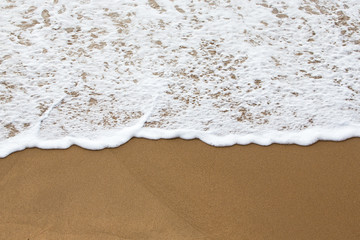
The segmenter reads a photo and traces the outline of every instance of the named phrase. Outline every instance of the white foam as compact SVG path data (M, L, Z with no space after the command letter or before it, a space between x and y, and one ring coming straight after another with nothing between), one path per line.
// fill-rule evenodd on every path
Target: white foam
M133 137L143 137L151 139L180 137L186 139L198 138L207 143L216 146L253 143L267 145L274 143L308 145L320 140L340 141L352 137L360 137L360 69L359 65L360 53L359 23L360 7L356 0L332 1L292 1L288 3L270 0L254 1L209 1L133 0L119 1L62 0L56 1L21 0L14 2L0 1L0 117L0 157L28 147L53 148L66 148L74 144L90 149L99 149L119 146Z

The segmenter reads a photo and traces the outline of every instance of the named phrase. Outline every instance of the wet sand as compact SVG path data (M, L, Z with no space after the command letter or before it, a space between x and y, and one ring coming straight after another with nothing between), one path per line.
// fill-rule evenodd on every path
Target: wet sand
M0 239L38 240L43 239L75 239L79 240L102 239L244 239L360 239L360 138L339 142L320 142L308 147L289 145L274 145L267 147L255 145L215 148L196 140L187 141L178 139L156 141L141 139L134 139L119 148L91 151L75 147L65 150L51 150L29 149L15 153L0 161Z

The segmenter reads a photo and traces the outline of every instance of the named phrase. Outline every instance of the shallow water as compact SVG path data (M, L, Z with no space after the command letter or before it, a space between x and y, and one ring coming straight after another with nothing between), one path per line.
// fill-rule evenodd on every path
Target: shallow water
M0 3L0 157L25 147L64 148L74 144L93 149L118 146L134 136L150 138L199 138L212 145L246 144L252 142L265 145L275 142L284 143L310 144L320 139L339 140L360 135L360 33L360 6L356 0L330 1L291 1L287 3L279 1L221 1L209 0L187 1L157 0L116 1L64 0L45 1L35 0L7 0Z

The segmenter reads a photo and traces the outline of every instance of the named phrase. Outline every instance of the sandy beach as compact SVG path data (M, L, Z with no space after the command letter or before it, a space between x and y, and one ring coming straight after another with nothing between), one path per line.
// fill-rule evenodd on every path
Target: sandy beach
M356 0L236 1L115 0L111 1L69 0L7 0L0 3L0 240L273 240L360 240L360 37L360 5ZM33 148L15 152L28 146L38 146L49 150ZM74 144L98 151L88 150L75 146L62 150Z
M217 239L360 239L360 227L360 139L356 138L341 142L320 142L308 147L292 145L273 145L266 147L255 145L215 148L197 140L158 140L133 139L119 148L91 151L75 147L65 150L51 150L29 149L15 153L0 161L0 239L78 239Z

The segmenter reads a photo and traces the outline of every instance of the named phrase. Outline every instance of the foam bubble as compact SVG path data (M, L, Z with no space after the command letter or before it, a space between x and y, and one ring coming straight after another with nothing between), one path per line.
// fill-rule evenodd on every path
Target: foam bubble
M74 144L90 149L99 149L121 145L133 137L143 137L152 139L180 137L186 139L198 138L207 143L216 146L255 143L265 145L273 143L309 145L319 140L333 140L337 141L360 136L360 83L359 78L360 40L358 36L360 6L356 0L332 1L292 1L288 3L270 0L256 1L200 1L140 0L112 1L66 0L58 1L21 0L14 2L0 1L0 105L0 158L27 147L54 148L66 148Z

